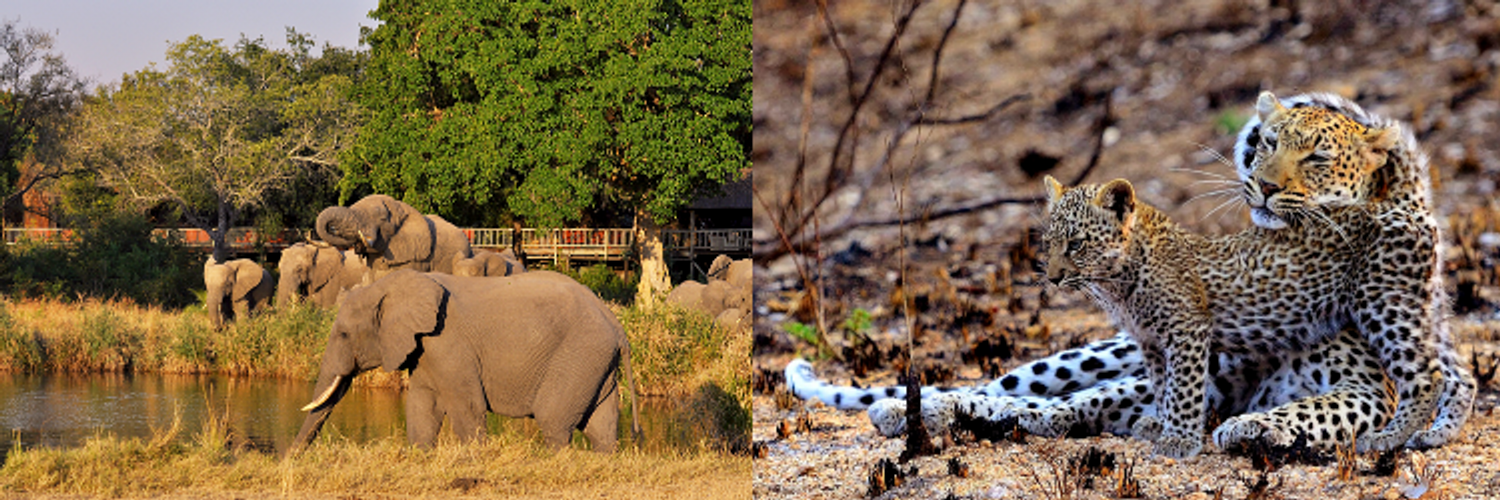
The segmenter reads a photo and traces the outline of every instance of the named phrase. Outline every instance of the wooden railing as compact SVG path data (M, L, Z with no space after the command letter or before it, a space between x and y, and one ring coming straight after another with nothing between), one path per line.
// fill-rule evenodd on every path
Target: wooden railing
M750 248L752 229L714 229L712 230L666 230L666 246L674 251L700 253L735 253L748 252Z
M519 247L531 259L567 260L576 258L587 260L621 260L626 258L634 244L633 230L624 228L538 230L534 229L468 228L463 230L474 247L496 249L512 248L519 240ZM685 255L704 253L749 253L751 237L751 229L710 230L666 230L664 236L664 243L670 252ZM306 230L289 229L277 235L261 239L253 227L230 228L227 240L232 251L245 251L254 249L258 239L270 250L277 251L301 240ZM58 244L71 240L76 232L70 229L7 228L4 232L5 244L12 245L27 241L44 244ZM212 241L206 231L195 229L156 229L152 233L164 237L178 237L187 246L204 248L211 247Z
M76 234L73 229L55 228L5 228L4 233L5 244L12 245L29 242L51 245L59 244L72 240ZM179 238L185 246L207 248L212 246L212 240L206 231L194 228L175 229L171 228L160 228L152 230L153 236L164 238ZM231 249L240 251L253 249L260 238L255 227L230 228L226 241ZM263 244L271 250L278 250L299 241L303 233L296 230L286 230L278 234L264 238Z

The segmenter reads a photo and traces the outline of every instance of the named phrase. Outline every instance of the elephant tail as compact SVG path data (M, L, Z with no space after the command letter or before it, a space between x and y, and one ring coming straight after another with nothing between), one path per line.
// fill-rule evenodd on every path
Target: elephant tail
M631 408L632 440L639 443L642 435L638 406L639 407L641 394L636 384L636 378L633 373L631 359L631 352L628 336L620 334L620 363L625 376L629 381L629 386L631 394Z

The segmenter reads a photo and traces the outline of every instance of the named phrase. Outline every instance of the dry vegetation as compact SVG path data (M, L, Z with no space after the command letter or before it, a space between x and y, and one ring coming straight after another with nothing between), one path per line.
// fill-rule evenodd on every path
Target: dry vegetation
M748 379L749 331L726 331L705 315L663 307L647 312L631 307L612 306L632 342L634 375L643 395L686 400L674 413L671 440L693 444L690 451L645 451L632 447L612 456L572 450L545 451L533 425L501 425L499 435L482 444L445 443L431 452L413 449L401 434L366 444L324 439L298 457L286 459L243 446L220 421L207 421L206 430L183 445L172 428L147 441L101 435L79 448L11 450L0 476L0 493L124 496L242 497L275 494L303 497L394 495L439 498L461 495L566 498L745 498L749 496L750 389ZM120 301L81 301L25 300L0 303L0 371L218 373L311 380L315 375L334 312L308 307L273 310L216 333L200 308L171 311ZM401 375L376 370L356 378L356 384L399 388Z
M825 18L816 2L756 1L755 72L756 252L768 272L758 273L755 351L755 493L758 498L843 498L871 493L877 475L891 498L1133 498L1121 477L1132 462L1130 479L1145 498L1488 498L1500 495L1494 389L1482 390L1475 415L1455 444L1420 454L1330 457L1326 466L1292 462L1262 475L1249 460L1215 450L1183 462L1150 457L1147 442L1109 436L1081 439L949 443L941 455L877 470L879 459L896 460L904 444L878 437L863 414L804 404L778 392L780 370L793 355L814 358L820 375L840 384L891 385L909 363L925 383L975 385L1031 359L1114 334L1116 330L1084 297L1040 286L1036 257L1041 173L1089 182L1128 177L1141 197L1194 230L1218 234L1248 226L1246 212L1199 181L1233 174L1211 151L1227 154L1257 92L1336 91L1381 114L1409 121L1432 157L1438 213L1447 230L1446 276L1454 312L1449 324L1462 356L1487 383L1493 370L1500 322L1500 206L1494 198L1500 179L1500 145L1500 6L1491 1L1439 2L1089 2L827 2ZM1092 447L1115 455L1118 465L1084 488L1066 465Z
M416 498L487 497L606 498L749 498L750 458L710 450L663 454L627 449L610 456L570 448L554 452L526 436L500 435L478 444L443 443L431 450L415 449L396 436L372 443L320 442L299 455L287 458L231 447L223 427L210 426L190 444L174 444L169 430L151 440L93 439L80 448L63 450L41 449L12 454L0 473L0 492L125 497L153 497L230 498L278 496L289 498L359 498L395 496Z

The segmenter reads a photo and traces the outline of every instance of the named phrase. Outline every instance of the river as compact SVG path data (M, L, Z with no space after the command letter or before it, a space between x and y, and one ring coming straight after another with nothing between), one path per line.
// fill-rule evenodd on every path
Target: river
M186 443L197 438L203 424L215 415L227 423L235 444L267 452L281 452L292 442L306 415L299 408L313 398L313 383L263 378L240 378L212 375L104 374L75 375L0 374L0 458L17 446L78 447L88 438L101 435L148 439L167 431L180 416L180 429L175 438ZM392 436L404 436L403 399L399 390L357 387L351 390L330 415L322 433L361 442ZM642 405L643 449L660 451L695 446L698 440L692 437L690 420L661 399L646 399ZM504 419L491 415L491 433L503 429L536 433L530 419ZM621 429L628 428L628 411L621 413Z

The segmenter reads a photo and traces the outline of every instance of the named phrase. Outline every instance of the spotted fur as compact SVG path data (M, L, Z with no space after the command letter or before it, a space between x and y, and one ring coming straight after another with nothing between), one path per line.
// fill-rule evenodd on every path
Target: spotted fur
M1259 97L1256 116L1245 125L1235 149L1235 162L1255 224L1272 229L1284 227L1288 219L1320 217L1328 208L1364 204L1376 214L1378 231L1366 247L1369 257L1356 275L1348 318L1380 356L1383 367L1394 381L1400 399L1396 414L1388 426L1360 444L1362 449L1387 450L1404 445L1417 449L1443 445L1455 437L1470 414L1476 386L1471 373L1460 364L1441 316L1445 302L1441 280L1441 229L1430 211L1430 172L1427 161L1409 128L1399 122L1367 113L1359 105L1330 94L1309 94L1280 101L1268 91Z
M1388 406L1349 403L1341 408L1357 412L1339 415L1334 401L1353 401L1342 394L1368 392L1373 384L1354 374L1385 365L1390 356L1407 356L1399 349L1384 349L1377 356L1357 328L1345 328L1324 343L1280 351L1285 356L1266 359L1265 369L1236 352L1215 352L1209 363L1208 406L1229 419L1213 433L1221 448L1261 437L1286 445L1298 433L1306 433L1323 447L1341 440L1324 422L1363 422L1355 429L1362 434L1366 422L1384 421ZM1068 431L1064 424L1127 435L1138 422L1153 420L1156 406L1134 397L1123 411L1116 411L1124 393L1154 393L1135 342L1123 334L1029 363L981 388L947 392L925 387L923 413L930 429L944 429L956 411L967 411L982 417L1022 416L1022 426L1034 434L1057 435ZM1257 226L1285 227L1265 215L1327 225L1318 215L1331 208L1369 203L1376 207L1376 226L1386 224L1385 232L1408 227L1429 227L1436 234L1427 205L1430 194L1426 159L1405 125L1367 113L1356 104L1329 94L1306 94L1279 101L1283 108L1327 110L1364 127L1319 125L1321 133L1346 136L1380 128L1396 130L1394 144L1385 152L1385 164L1371 172L1343 155L1301 165L1307 174L1286 184L1295 186L1304 204L1274 204L1283 211L1251 212ZM1437 404L1439 410L1431 429L1415 433L1407 444L1416 448L1442 445L1456 434L1472 410L1473 378L1458 362L1440 322L1435 332L1417 344L1436 347L1436 364L1443 381ZM787 380L799 397L832 402L833 394L843 392L841 408L868 408L871 420L883 434L893 435L904 431L904 401L859 396L886 391L898 398L905 395L899 388L856 389L832 387L816 379L804 361L787 366ZM1265 191L1250 180L1264 162L1255 160L1258 149L1307 141L1262 141L1262 114L1256 114L1242 129L1233 154L1237 172L1246 183L1246 201L1258 194L1264 208ZM1434 272L1430 286L1410 295L1427 295L1426 310L1435 311L1442 303ZM1381 254L1394 238L1374 237L1366 254ZM1298 289L1303 296L1318 296L1298 283L1268 291L1272 294ZM1400 440L1387 438L1378 447L1361 440L1361 449L1400 446ZM1317 238L1346 240L1347 236L1334 231ZM1366 261L1366 269L1379 265L1379 255ZM1327 279L1328 273L1310 275L1311 279ZM1402 404L1408 406L1417 398L1405 397ZM1251 295L1249 301L1258 301L1265 295ZM1306 119L1284 122L1307 125ZM1352 142L1340 142L1348 153ZM1291 248L1297 241L1282 241Z
M1194 456L1200 449L1208 410L1209 361L1213 353L1229 353L1257 366L1279 362L1287 351L1325 356L1309 349L1334 339L1343 325L1336 319L1348 305L1347 277L1363 262L1360 243L1378 232L1374 217L1360 205L1324 211L1326 224L1305 224L1292 231L1273 231L1257 227L1229 236L1209 238L1187 232L1152 207L1136 202L1133 187L1125 180L1066 189L1048 177L1047 279L1060 287L1082 290L1141 345L1149 378L1157 394L1160 435L1154 439L1158 453L1174 457ZM1215 434L1231 441L1282 432L1281 439L1295 434L1281 427L1308 423L1286 415L1313 414L1310 436L1324 446L1346 441L1384 423L1385 412L1359 413L1360 406L1376 410L1385 406L1383 376L1374 362L1353 367L1359 372L1339 375L1350 387L1304 399L1262 415L1230 419L1231 428ZM1353 406L1349 413L1336 412L1338 424L1317 425L1330 417L1316 407L1348 401ZM1282 383L1305 381L1274 378Z

